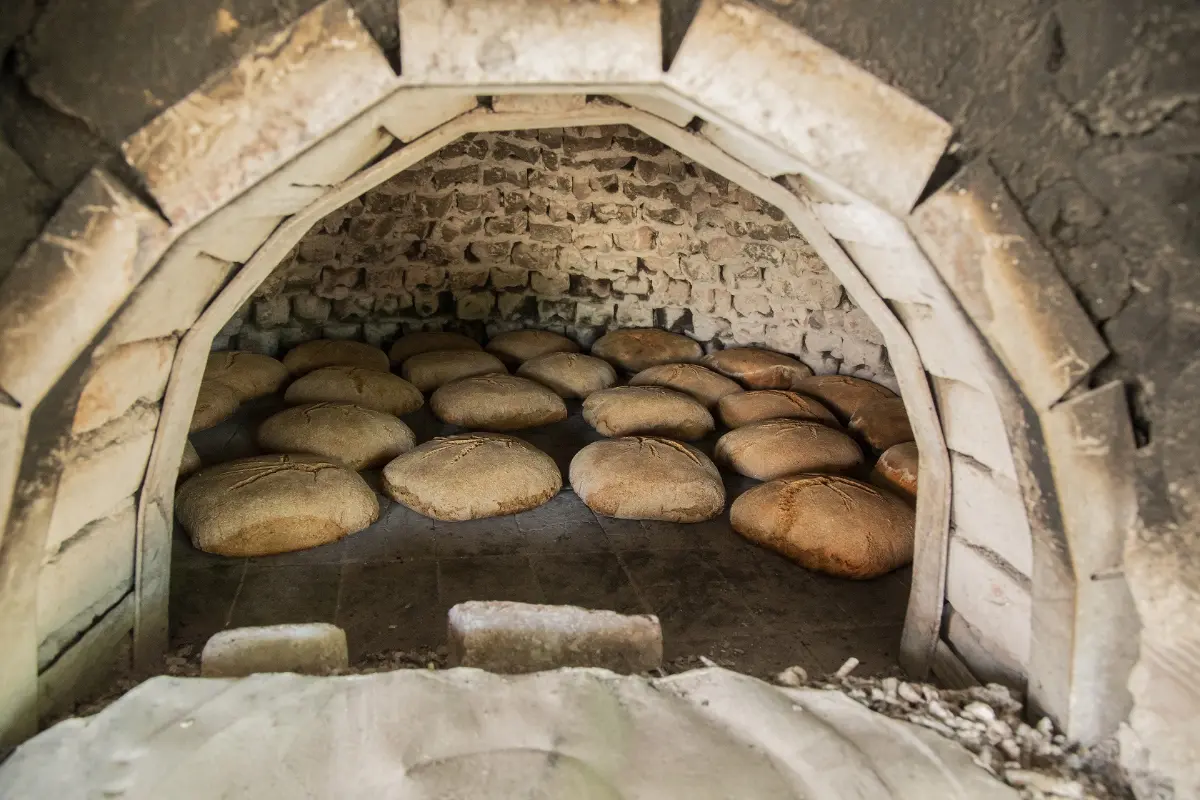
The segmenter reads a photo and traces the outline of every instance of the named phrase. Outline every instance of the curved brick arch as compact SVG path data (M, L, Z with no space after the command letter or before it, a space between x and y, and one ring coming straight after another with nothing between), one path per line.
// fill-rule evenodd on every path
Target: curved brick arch
M1015 603L1024 576L1029 623L1009 614L1010 633L1061 644L1026 663L1033 698L1081 738L1107 734L1128 710L1122 694L1135 620L1122 579L1087 580L1120 568L1120 545L1134 505L1128 457L1132 441L1120 386L1076 390L1106 352L1094 330L986 163L973 165L910 213L951 133L945 122L806 37L752 6L715 0L703 4L668 72L663 74L656 3L573 5L549 22L519 1L455 5L452 11L436 0L401 0L402 78L398 79L354 15L336 3L323 7L134 134L123 148L167 222L106 173L96 172L76 190L4 285L0 316L0 386L4 391L0 498L12 501L0 550L0 634L15 646L0 661L6 692L0 723L10 739L26 735L38 713L71 691L89 653L113 653L128 634L142 660L163 648L172 484L210 337L317 218L467 131L564 124L550 97L509 114L477 108L476 95L612 95L634 108L593 102L568 118L574 124L626 121L712 167L785 211L883 331L922 445L922 493L918 574L904 640L907 665L923 674L939 648L942 600L987 548L992 530L969 530L971 503L1028 528L1028 574L1009 575ZM47 543L66 544L88 527L106 524L125 532L132 519L136 569L129 593L49 664L38 663L37 594ZM1119 641L1081 641L1091 617L1123 613ZM155 375L149 390L114 399L99 390L130 373ZM81 422L79 395L104 395L108 411ZM96 489L115 473L133 477L107 494ZM61 441L66 456L46 460L48 443ZM1102 709L1086 701L1085 690L1110 697ZM60 336L38 337L45 325L60 327Z

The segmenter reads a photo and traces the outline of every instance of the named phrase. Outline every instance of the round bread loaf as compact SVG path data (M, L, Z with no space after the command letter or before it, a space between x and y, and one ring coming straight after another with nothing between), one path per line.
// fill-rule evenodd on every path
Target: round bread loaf
M884 451L898 444L913 441L914 437L902 398L895 397L878 399L862 404L851 417L847 428L876 452Z
M591 356L573 353L553 353L533 358L523 363L517 370L517 375L534 380L546 386L563 398L585 398L594 392L613 386L617 380L616 372L610 364L602 359Z
M439 520L460 521L512 514L538 507L555 496L562 486L561 474L552 458L521 439L500 434L471 433L434 439L393 460L382 470L383 491L393 499L422 514Z
M620 368L633 373L661 364L697 362L703 353L699 344L685 336L653 328L639 329L621 329L607 333L595 342L591 349L592 355L602 358Z
M732 380L704 367L693 364L665 364L647 368L636 374L629 382L632 386L652 385L666 387L689 395L710 409L714 408L723 397L744 392L741 386Z
M404 363L407 359L417 354L436 351L467 350L482 350L479 343L463 334L451 332L414 332L401 337L395 341L389 352L391 363L398 365Z
M576 342L558 333L542 330L518 330L501 333L491 339L485 349L495 355L508 365L517 366L533 358L551 353L577 353L580 349Z
M812 369L795 358L773 351L752 347L736 347L714 352L704 357L702 364L752 389L792 389L797 381L813 375Z
M910 441L889 447L877 461L870 475L871 482L878 486L894 493L915 503L918 486L919 458L918 449L915 442Z
M769 480L807 472L841 472L855 468L863 462L859 446L848 435L817 422L792 419L776 419L745 425L724 435L717 442L714 455L717 462L745 476L760 480Z
M683 393L657 386L639 386L635 387L616 387L592 393L584 402L582 410L585 421L603 435L609 437L640 435L662 436L675 439L690 440L699 439L715 429L715 422L707 409L696 400Z
M349 403L377 411L398 416L410 413L420 408L424 402L423 394L409 382L390 373L350 366L333 366L315 370L293 382L284 393L284 400L289 404L302 404L322 402Z
M201 380L188 433L192 433L213 427L233 415L239 405L237 393L225 384L210 380Z
M242 351L214 352L209 356L203 379L217 381L231 388L242 402L271 394L279 390L289 378L288 370L279 360L264 355Z
M377 496L364 479L354 472L320 457L291 454L244 458L203 469L181 485L174 500L178 518L198 549L214 554L237 557L263 556L315 547L368 527L380 517Z
M297 345L284 356L282 363L293 376L301 376L320 368L332 366L350 366L387 372L391 369L387 354L380 349L361 342L346 340L314 340Z
M488 374L506 374L507 370L501 361L494 356L481 350L476 351L458 350L456 351L434 351L417 354L407 359L402 366L402 376L423 393L431 391L450 382L473 376Z
M728 395L722 398L718 405L719 416L726 426L735 429L751 423L774 419L790 418L815 421L835 427L839 426L837 418L817 400L791 391L781 390L757 390Z
M186 477L201 468L202 464L199 454L195 448L189 440L185 440L185 447L182 455L178 474L178 478Z
M567 409L562 399L547 387L528 379L509 375L489 374L466 378L443 385L434 392L430 399L430 408L437 417L444 422L475 430L494 431L511 431L559 422L567 418Z
M313 403L286 409L264 420L257 430L257 441L263 449L274 452L313 454L332 460L354 470L379 467L415 447L415 436L406 424L392 415L346 403Z
M862 405L876 400L896 397L895 393L883 386L864 379L838 375L822 375L802 379L792 388L797 392L817 399L837 416L840 422L846 423Z
M730 513L733 530L751 541L780 553L807 568L839 577L857 579L874 578L911 562L913 556L915 519L912 508L901 499L868 484L841 476L802 475L768 482L748 490L733 502Z
M589 444L576 453L569 466L570 483L576 493L593 512L610 517L690 523L704 521L720 515L724 509L725 493L721 476L712 461L699 450L686 444L656 437L626 437Z

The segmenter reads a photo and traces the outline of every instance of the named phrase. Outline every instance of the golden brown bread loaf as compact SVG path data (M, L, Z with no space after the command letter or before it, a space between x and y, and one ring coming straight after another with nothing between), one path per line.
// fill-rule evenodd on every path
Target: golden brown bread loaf
M409 382L390 373L348 366L332 366L315 370L296 380L288 387L284 395L285 402L292 405L322 402L343 402L398 416L410 413L420 408L424 402L423 394Z
M844 425L864 404L880 399L896 397L895 393L883 386L864 379L839 375L822 375L802 379L795 384L793 390L816 399L832 411Z
M686 444L656 437L625 437L590 444L580 450L572 460L569 469L572 488L593 512L606 516L628 519L641 519L688 523L704 521L720 515L724 509L725 492L721 476L712 461L700 451Z
M201 380L188 433L193 433L213 427L233 415L239 405L238 395L235 390L222 383L211 380Z
M858 445L846 434L817 422L792 419L777 419L750 424L726 433L717 442L714 455L717 462L743 475L760 480L769 480L805 472L845 472L862 464L862 454Z
M744 392L741 386L734 381L702 366L691 364L665 364L650 367L636 374L628 384L632 386L661 386L687 394L711 410L726 396Z
M534 380L546 386L563 398L585 398L593 392L614 386L618 378L612 365L602 359L587 355L571 353L552 353L527 360L518 368L517 375Z
M886 450L895 445L915 440L903 400L897 397L876 399L862 404L851 417L847 426L850 432L856 435L874 451L879 452Z
M554 497L563 485L561 475L552 457L520 439L500 434L471 433L434 439L395 459L382 470L383 490L389 497L422 514L439 520L462 521L511 514L536 508Z
M911 562L913 555L915 518L912 508L901 499L868 484L845 477L824 475L802 475L767 482L742 494L731 506L731 523L734 530L751 541L780 553L809 569L844 578L864 579L876 577Z
M813 375L812 369L793 357L766 349L751 347L735 347L710 353L701 361L704 365L739 382L750 389L792 389L797 381Z
M430 409L441 421L470 429L501 432L517 430L555 423L567 419L567 409L562 399L550 389L530 379L508 375L489 374L466 378L446 384L434 391L430 399Z
M836 416L815 399L795 392L784 390L757 390L728 395L722 398L717 407L723 424L731 428L737 428L751 423L774 419L792 418L815 421L834 427L840 427Z
M533 358L555 352L576 353L581 349L576 342L560 334L543 330L517 330L500 333L488 342L486 350L499 358L507 365L515 367Z
M451 351L432 351L413 355L406 360L402 367L402 377L423 392L430 392L450 382L477 375L492 374L507 374L507 368L494 356L481 350L453 350Z
M715 422L706 408L687 394L656 386L625 386L593 392L584 402L582 408L584 420L604 436L613 437L637 435L661 436L674 439L691 440L699 439L715 429Z
M183 482L176 495L175 505L179 521L198 549L215 554L238 557L261 556L304 549L331 542L370 525L379 517L378 498L363 478L351 470L320 457L296 454L259 456L213 465Z
M301 376L320 368L331 366L351 366L388 372L390 368L389 356L380 349L361 342L345 340L314 340L297 345L284 356L282 363L294 377Z
M638 329L621 329L607 333L595 342L591 349L592 355L602 358L621 369L634 373L659 364L697 362L704 352L699 344L685 336L653 328Z
M919 455L916 443L911 441L892 446L881 455L871 472L870 479L874 484L907 499L915 504L918 489Z
M401 337L394 342L388 354L393 365L403 364L409 358L417 354L436 351L465 350L482 350L481 344L461 333L439 332L414 332Z
M226 385L236 393L240 403L277 392L287 381L289 376L287 368L279 360L260 354L242 351L226 351L209 354L203 380L212 380Z
M379 467L415 446L415 436L406 424L392 415L347 403L313 403L286 409L265 419L257 430L257 441L264 450L279 453L304 453L320 456L355 470Z

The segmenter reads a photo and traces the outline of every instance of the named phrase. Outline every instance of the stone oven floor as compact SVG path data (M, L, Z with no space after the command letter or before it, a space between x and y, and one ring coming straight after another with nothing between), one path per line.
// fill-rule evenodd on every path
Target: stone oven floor
M598 518L567 488L549 503L531 512L455 524L428 519L380 495L381 517L372 527L332 544L301 552L261 558L231 559L199 552L177 525L171 587L172 645L200 645L224 627L315 621L332 622L346 629L353 664L384 651L416 651L445 644L446 610L460 601L493 599L562 604L659 615L664 629L665 661L691 667L703 656L725 666L764 678L796 663L815 675L834 671L851 655L861 660L856 676L897 672L898 649L909 589L908 568L873 581L845 581L810 572L739 537L729 526L728 514L706 523L686 525ZM275 399L246 405L234 419L191 437L206 465L255 453L252 433L258 421L276 410ZM571 455L598 436L580 417L577 403L567 421L517 434L554 456L565 476ZM424 409L405 418L421 441L459 429L441 424ZM728 502L757 482L727 473ZM716 436L699 446L710 452ZM363 473L377 485L378 474Z

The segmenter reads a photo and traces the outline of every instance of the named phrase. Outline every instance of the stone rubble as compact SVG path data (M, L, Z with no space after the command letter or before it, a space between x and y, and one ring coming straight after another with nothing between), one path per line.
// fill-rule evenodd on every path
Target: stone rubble
M790 689L804 687L838 690L875 712L923 726L955 741L972 753L977 764L1020 791L1025 800L1123 800L1132 796L1113 765L1114 755L1106 745L1090 749L1068 741L1064 735L1055 732L1052 720L1044 717L1033 727L1023 720L1024 707L1004 685L992 684L960 690L948 690L895 677L857 678L850 674L859 662L851 657L835 674L810 681L802 667L790 667L777 674L775 682Z

